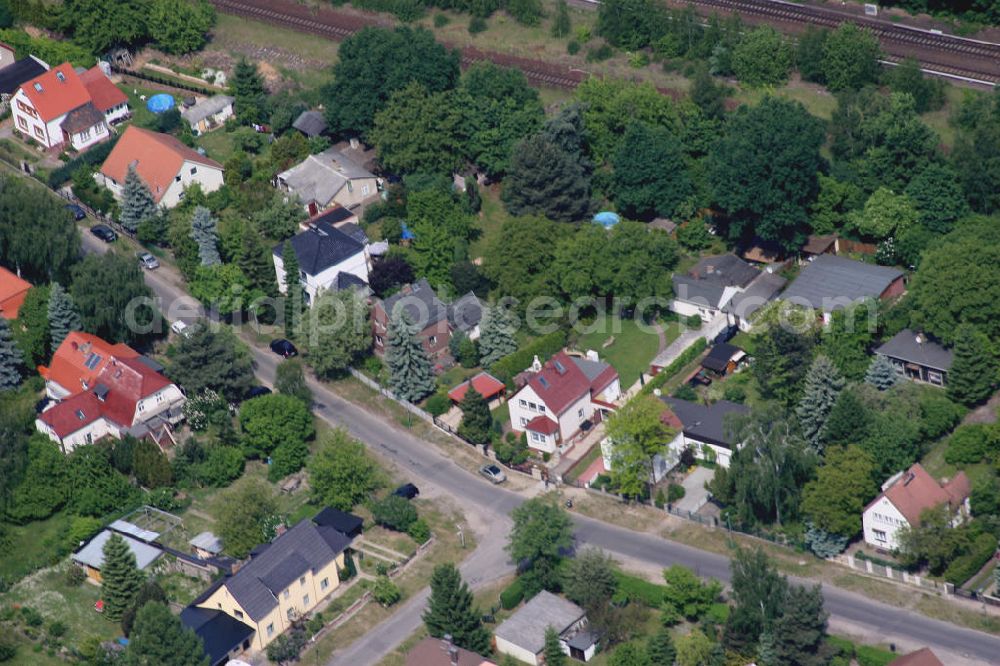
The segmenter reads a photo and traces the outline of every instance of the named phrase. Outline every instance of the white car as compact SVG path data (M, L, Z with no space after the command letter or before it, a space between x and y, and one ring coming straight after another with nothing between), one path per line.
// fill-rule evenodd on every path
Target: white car
M192 332L192 327L181 320L174 321L170 327L171 331L180 336L189 337Z

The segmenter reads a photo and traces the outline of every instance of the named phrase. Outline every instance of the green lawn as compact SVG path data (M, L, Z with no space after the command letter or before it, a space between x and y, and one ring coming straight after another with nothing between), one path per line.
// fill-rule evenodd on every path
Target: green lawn
M211 132L202 135L196 138L197 144L204 149L209 157L223 164L230 158L235 151L233 143L233 134L227 131L223 128L219 128Z
M147 126L152 121L154 114L146 108L146 104L149 98L154 95L163 93L166 91L141 87L137 85L131 85L124 83L118 86L129 98L128 104L132 112L131 122L143 126ZM175 102L179 105L182 100L175 95ZM141 99L142 95L146 97L146 101Z
M500 423L502 427L510 424L509 402L505 402L496 409L492 411L494 421Z
M0 576L7 580L17 580L39 566L49 564L60 539L68 529L69 517L65 514L61 513L44 520L18 526L7 526L10 542L4 549L3 555L0 559Z
M617 370L621 379L622 391L626 390L636 382L642 372L646 370L659 349L658 335L647 326L640 327L633 319L621 319L616 316L606 316L603 320L598 320L586 328L591 330L578 336L575 346L581 351L594 350L600 355L601 359L613 365ZM677 323L671 322L667 327L667 344L679 334ZM602 345L613 337L613 343L606 347Z
M504 222L512 218L505 209L499 197L499 189L497 185L487 188L480 188L482 203L481 211L477 219L478 237L470 244L469 253L471 258L481 257L485 251L498 235Z

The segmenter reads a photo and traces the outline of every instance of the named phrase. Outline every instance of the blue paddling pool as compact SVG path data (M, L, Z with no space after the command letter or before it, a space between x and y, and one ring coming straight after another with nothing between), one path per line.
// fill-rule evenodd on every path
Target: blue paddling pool
M155 114L160 114L174 108L175 104L175 100L171 95L164 93L160 93L149 98L146 103L147 109Z

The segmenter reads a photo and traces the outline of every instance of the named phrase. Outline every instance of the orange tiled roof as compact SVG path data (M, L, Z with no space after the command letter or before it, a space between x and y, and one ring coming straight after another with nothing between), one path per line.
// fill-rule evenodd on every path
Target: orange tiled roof
M16 319L20 308L28 291L33 286L7 269L0 267L0 317L11 320Z
M91 101L91 95L70 63L65 62L34 78L20 86L43 121L47 122L59 117Z
M86 387L93 388L96 378L112 356L122 359L136 358L139 353L124 344L111 344L94 335L81 332L71 332L57 349L49 366L39 368L40 374L47 380L55 383L72 393L82 390Z
M944 485L940 484L917 462L902 475L878 497L871 503L873 504L885 495L913 526L919 525L923 511L947 503L954 511L965 501L971 491L968 478L963 471L958 472L952 480Z
M476 390L479 393L489 400L503 392L506 388L504 383L494 377L486 372L482 372L453 388L448 394L449 398L456 402L461 402L464 398L468 390L470 383Z
M98 65L79 75L81 81L87 90L95 107L103 113L116 106L127 103L128 99L126 95L106 77Z
M159 202L177 175L186 160L222 170L223 166L186 146L175 137L132 126L127 128L101 167L102 174L120 184L124 184L129 166L134 164L138 174L150 190L155 201Z

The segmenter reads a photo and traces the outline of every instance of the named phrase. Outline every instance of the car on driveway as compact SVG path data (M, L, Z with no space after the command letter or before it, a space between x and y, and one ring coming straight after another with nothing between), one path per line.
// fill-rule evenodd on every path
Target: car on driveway
M80 206L76 204L66 204L65 207L68 212L72 215L75 221L80 221L86 218L86 213L84 209Z
M270 344L270 348L272 352L285 358L296 357L298 353L296 348L293 343L286 339L275 339Z
M495 484L503 483L507 478L503 470L498 466L494 464L486 464L479 468L479 473Z
M107 243L113 242L117 239L117 235L109 226L102 224L98 224L89 229L94 236Z
M419 489L412 483L407 483L402 485L393 491L393 495L401 497L408 500L412 500L419 495Z
M146 269L151 270L157 269L160 265L156 257L147 252L138 253L138 259L140 266Z
M177 320L171 324L170 329L177 335L185 337L189 337L193 332L192 326L181 320Z

